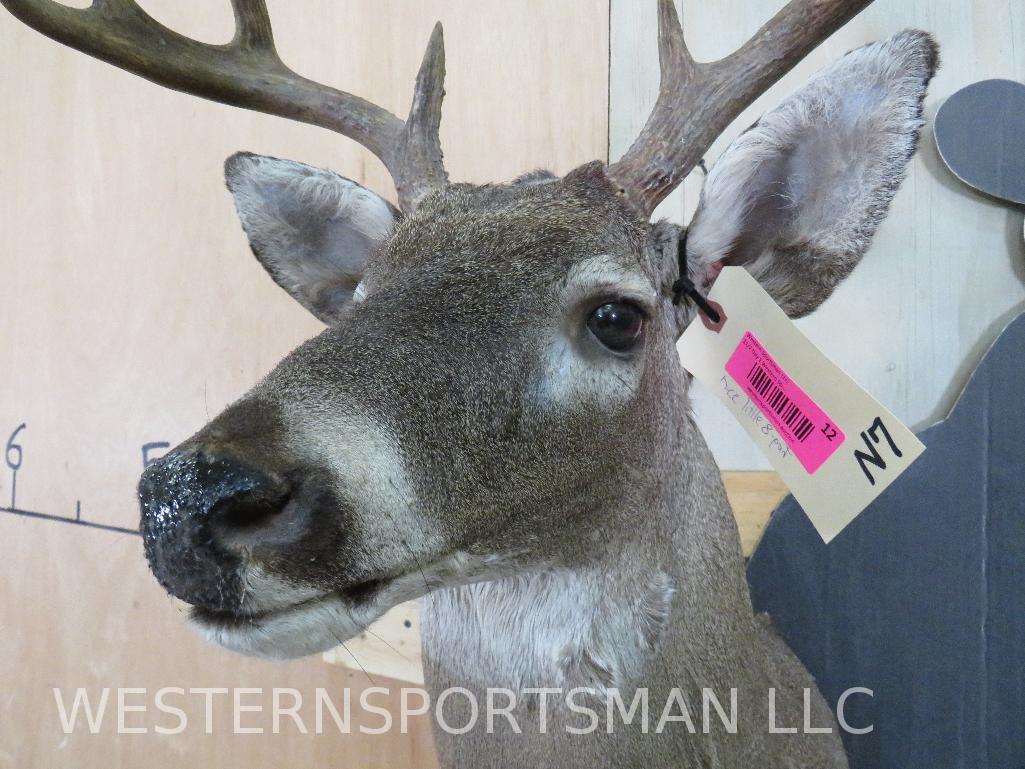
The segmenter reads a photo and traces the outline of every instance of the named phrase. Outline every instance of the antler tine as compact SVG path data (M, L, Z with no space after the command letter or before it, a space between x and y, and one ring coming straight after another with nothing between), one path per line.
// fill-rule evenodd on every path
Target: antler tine
M658 99L644 127L624 156L608 167L608 175L646 217L682 181L716 138L745 108L790 70L816 46L868 5L873 0L792 0L737 51L715 62L696 63L685 45L682 26L672 0L659 0L659 43L661 78Z
M87 9L75 9L50 0L0 0L0 4L26 25L59 42L169 88L223 103L271 114L333 130L360 143L380 158L395 180L401 208L409 211L429 190L447 183L438 139L444 59L441 29L436 26L420 73L409 125L383 108L354 95L305 78L288 69L275 51L271 23L264 0L231 0L236 23L235 37L228 45L212 45L193 40L162 25L131 0L97 0Z
M412 104L404 129L404 139L398 161L401 179L396 176L396 184L400 198L406 197L413 208L425 194L448 183L448 175L444 167L439 133L440 129L442 103L444 95L445 56L442 26L440 22L435 24L416 79ZM415 173L406 173L406 169L416 169Z
M243 48L252 49L274 50L272 24L266 7L265 0L231 0L236 27L236 31L234 41Z
M685 42L682 25L673 2L658 2L658 45L661 81L659 98L664 98L662 84L674 82L678 80L686 82L693 78L697 65Z

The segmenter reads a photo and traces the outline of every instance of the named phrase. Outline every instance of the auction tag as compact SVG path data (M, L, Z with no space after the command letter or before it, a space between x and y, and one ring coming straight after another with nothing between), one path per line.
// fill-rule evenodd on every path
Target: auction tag
M743 267L724 267L708 296L725 310L726 321L717 332L696 321L690 324L677 345L683 366L716 394L764 453L790 489L824 540L828 543L926 449L916 436L815 347Z

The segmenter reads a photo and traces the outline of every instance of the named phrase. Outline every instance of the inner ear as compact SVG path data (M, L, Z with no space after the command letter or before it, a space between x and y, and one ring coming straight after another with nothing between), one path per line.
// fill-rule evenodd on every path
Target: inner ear
M226 180L254 254L276 282L319 319L330 324L351 300L362 276L367 259L390 236L399 215L396 209L381 197L355 182L330 171L291 161L239 152L225 163Z
M797 215L796 198L798 194L795 189L791 166L797 151L794 147L787 147L778 154L762 159L750 181L750 190L763 190L763 194L751 194L747 201L744 216L745 225L740 229L735 238L716 261L706 265L704 277L714 281L723 266L750 263L769 248L774 238L791 226ZM808 184L804 181L797 184Z
M708 174L688 238L690 273L707 288L724 265L745 266L792 318L813 311L851 271L863 255L902 180L922 128L922 103L937 62L936 44L924 32L908 31L856 50L824 70L744 133L723 153Z

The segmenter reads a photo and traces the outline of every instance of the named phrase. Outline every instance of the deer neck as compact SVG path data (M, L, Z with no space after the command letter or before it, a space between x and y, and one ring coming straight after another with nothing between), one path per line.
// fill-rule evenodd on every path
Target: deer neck
M577 543L573 556L531 573L434 592L424 600L424 650L430 687L507 688L516 691L534 687L610 689L650 686L685 677L683 667L710 656L718 659L731 644L726 634L749 630L752 618L737 530L715 463L681 399L679 409L661 425L657 470L638 473L643 478L631 502L597 512L602 522Z
M665 422L657 472L647 473L633 504L599 512L607 519L574 559L528 574L438 591L426 597L422 621L426 681L434 706L452 726L476 725L457 736L436 722L435 735L441 766L540 767L648 766L813 766L846 769L847 763L830 711L807 671L764 622L754 618L746 582L737 528L715 463L681 399L679 411ZM706 724L703 704L706 691L727 704L736 690L738 732L722 733L722 724ZM482 714L509 704L504 688L516 698L510 716L517 725L470 711L467 703L450 695L448 707L441 706L442 693L457 686L469 691ZM645 727L609 716L616 701L633 704L644 689L651 709ZM833 724L833 733L770 735L767 727L774 708L782 722ZM673 696L682 696L700 731L672 722L664 732L659 722ZM601 725L586 733L573 732L588 725L569 701L592 709Z

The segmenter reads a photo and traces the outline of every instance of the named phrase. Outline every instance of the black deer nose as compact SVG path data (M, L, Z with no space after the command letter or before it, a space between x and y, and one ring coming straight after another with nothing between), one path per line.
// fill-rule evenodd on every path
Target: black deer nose
M240 610L243 594L240 551L258 546L270 524L286 508L290 493L289 484L267 473L249 466L234 457L192 449L172 452L147 469L140 480L141 527L146 555L153 574L169 593L191 604L211 610Z

